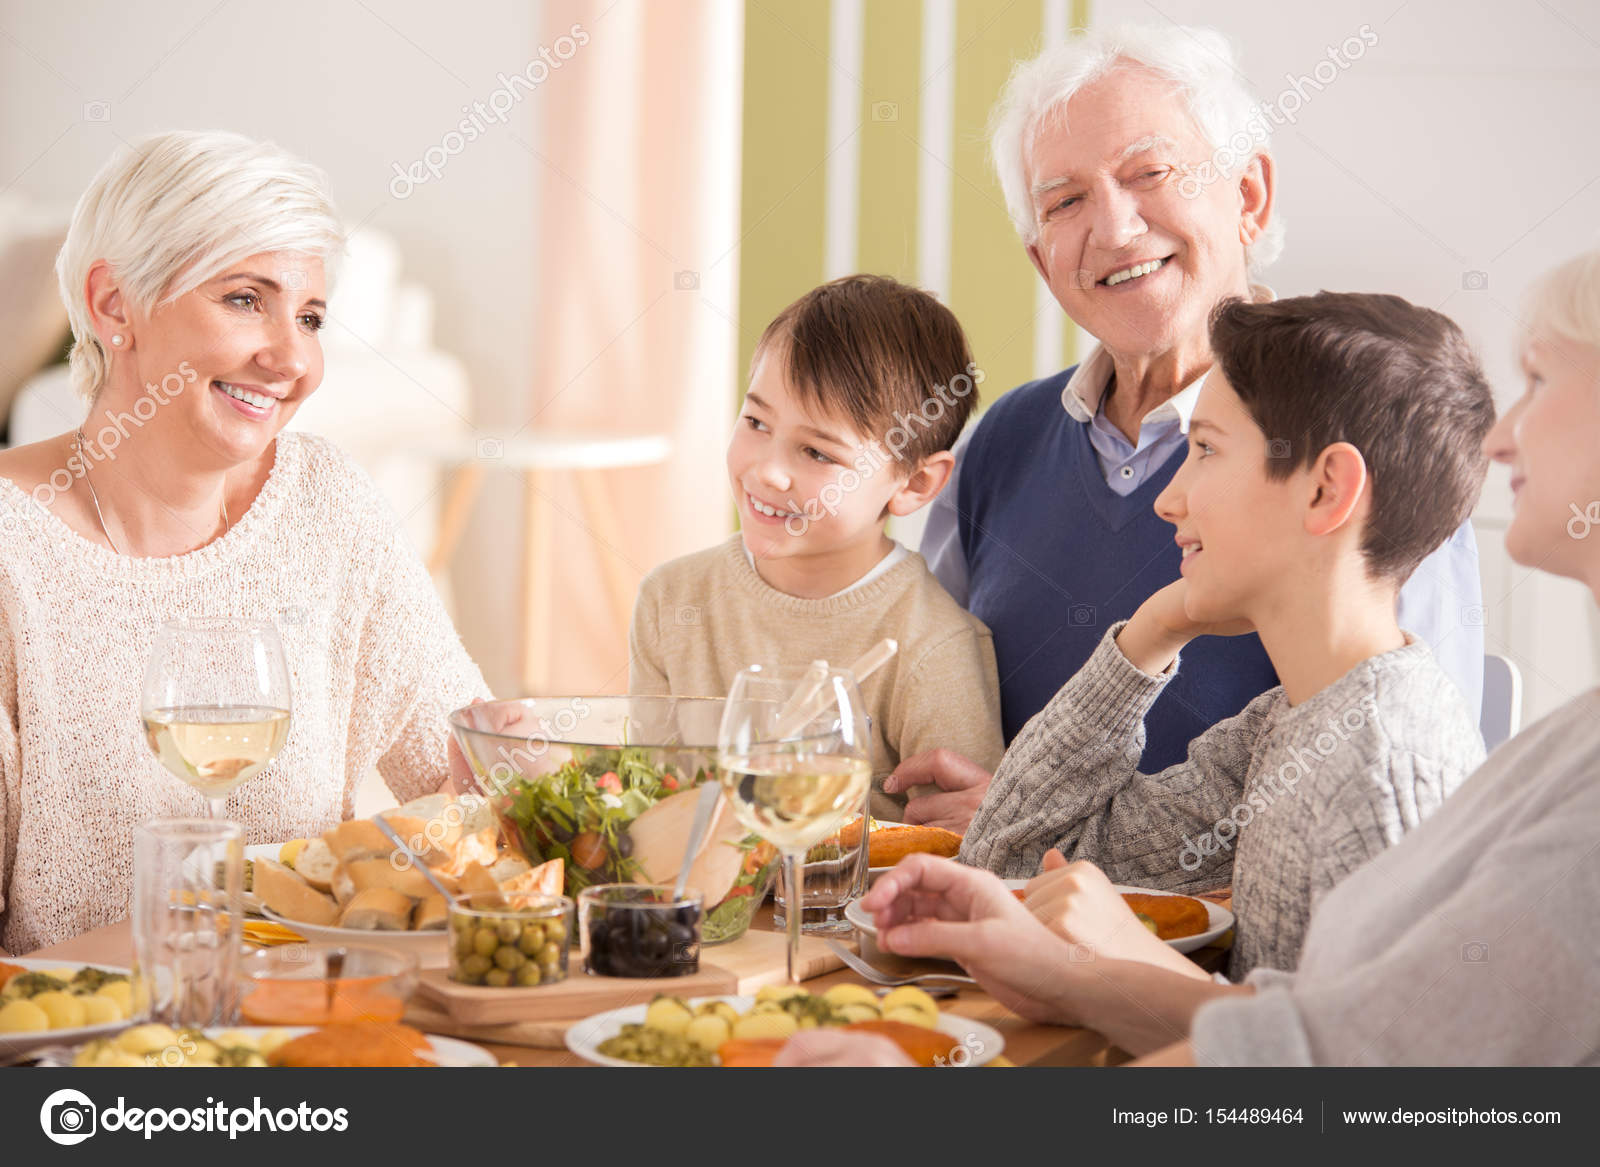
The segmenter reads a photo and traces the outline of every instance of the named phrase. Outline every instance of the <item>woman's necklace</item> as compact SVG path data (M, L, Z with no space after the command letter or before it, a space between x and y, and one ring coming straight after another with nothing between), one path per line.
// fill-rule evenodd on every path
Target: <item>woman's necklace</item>
M103 533L115 553L119 555L123 554L110 534L104 519L95 489L89 474L88 462L83 459L83 446L84 436L80 427L75 434L76 452L84 469L84 480L89 489L94 508ZM225 495L221 501L223 518L225 526L224 536L232 529L226 508Z

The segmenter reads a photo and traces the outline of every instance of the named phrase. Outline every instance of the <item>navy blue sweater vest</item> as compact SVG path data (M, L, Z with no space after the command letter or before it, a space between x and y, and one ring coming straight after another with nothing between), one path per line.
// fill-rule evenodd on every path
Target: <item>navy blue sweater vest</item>
M1109 625L1130 616L1149 595L1179 577L1180 556L1173 526L1154 514L1153 503L1184 461L1181 449L1128 497L1119 497L1107 486L1084 424L1073 419L1062 406L1061 393L1072 370L1013 389L993 405L976 428L959 470L958 528L969 572L969 609L991 628L999 673L1004 733L1008 743L1088 659ZM1180 669L1145 719L1146 741L1140 769L1149 774L1185 759L1189 741L1279 682L1257 637L1200 637L1184 649Z

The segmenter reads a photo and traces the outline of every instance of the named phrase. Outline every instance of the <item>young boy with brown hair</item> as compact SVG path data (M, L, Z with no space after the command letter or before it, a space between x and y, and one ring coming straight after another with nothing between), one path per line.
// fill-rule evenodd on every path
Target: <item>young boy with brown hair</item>
M824 284L792 303L767 327L756 349L748 391L727 451L727 468L742 530L723 544L667 563L644 579L635 607L631 636L630 690L637 694L725 696L737 672L754 663L803 666L818 658L846 667L885 637L898 641L898 655L862 685L874 741L873 814L899 820L907 797L884 794L881 781L905 757L943 745L990 767L1003 755L996 674L990 632L944 591L921 558L886 535L888 517L909 515L930 502L948 482L954 462L950 449L973 409L975 385L982 379L955 316L929 294L884 277L857 275Z

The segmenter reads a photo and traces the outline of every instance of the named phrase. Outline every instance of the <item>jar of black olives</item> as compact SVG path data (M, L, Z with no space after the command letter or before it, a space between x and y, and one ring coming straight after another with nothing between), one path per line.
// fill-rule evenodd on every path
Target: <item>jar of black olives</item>
M574 913L574 902L565 896L527 893L483 893L458 898L449 906L449 979L460 983L492 987L536 987L566 980Z
M578 898L579 929L584 969L591 975L642 978L686 976L697 972L702 932L703 894L690 888L677 897L672 887L631 884L605 884L582 889Z

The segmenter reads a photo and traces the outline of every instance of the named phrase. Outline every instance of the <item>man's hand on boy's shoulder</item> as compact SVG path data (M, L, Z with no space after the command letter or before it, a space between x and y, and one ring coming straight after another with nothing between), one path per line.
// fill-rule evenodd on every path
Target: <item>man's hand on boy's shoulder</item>
M903 760L884 781L884 792L893 794L907 791L914 787L930 785L937 787L937 792L911 797L906 806L904 820L907 824L935 826L963 834L982 803L993 775L977 763L951 750L938 748Z
M1117 645L1127 660L1136 668L1152 676L1159 676L1167 672L1180 651L1190 640L1203 635L1233 636L1248 634L1256 630L1247 618L1210 622L1193 619L1187 608L1187 581L1181 578L1159 590L1142 604L1116 638Z

